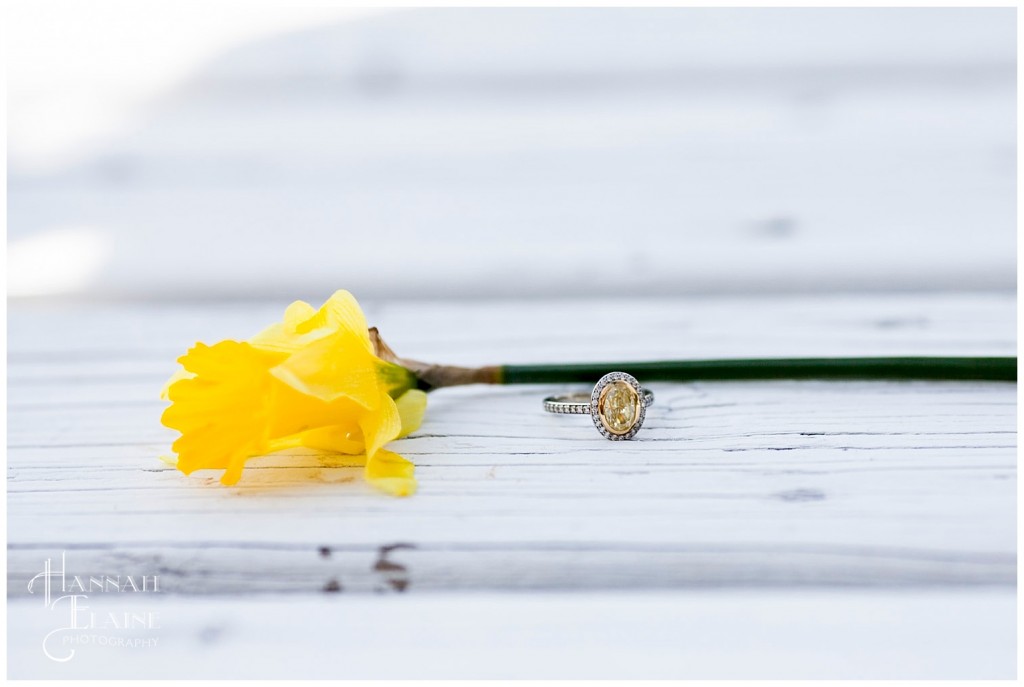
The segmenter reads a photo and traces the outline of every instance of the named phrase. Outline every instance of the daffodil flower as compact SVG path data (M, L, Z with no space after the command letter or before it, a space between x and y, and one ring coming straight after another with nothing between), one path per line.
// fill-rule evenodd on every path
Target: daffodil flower
M338 291L318 310L300 300L288 306L282 322L271 325L248 341L222 341L211 346L199 343L178 360L183 368L167 383L161 396L172 403L162 414L163 424L182 433L171 448L177 455L176 466L185 474L208 468L225 470L220 481L229 486L239 481L247 459L287 449L304 448L359 456L365 463L365 477L370 484L398 497L412 494L416 488L413 463L383 446L418 429L426 407L426 393L417 388L417 375L399 364L377 357L364 315L354 297L346 291Z

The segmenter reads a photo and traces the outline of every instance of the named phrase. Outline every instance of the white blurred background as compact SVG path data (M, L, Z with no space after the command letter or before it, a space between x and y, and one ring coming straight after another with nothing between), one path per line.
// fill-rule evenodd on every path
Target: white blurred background
M260 2L41 2L12 3L8 17L8 283L10 296L127 299L307 298L316 302L338 287L365 297L490 297L867 290L1011 289L1015 287L1015 11L1011 9L527 9L359 10Z

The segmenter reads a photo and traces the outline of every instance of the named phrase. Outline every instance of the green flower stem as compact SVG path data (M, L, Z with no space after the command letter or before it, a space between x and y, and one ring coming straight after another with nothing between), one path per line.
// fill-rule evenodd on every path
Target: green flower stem
M862 380L966 380L1015 382L1017 378L1017 357L868 357L864 358L812 358L742 359L561 364L507 365L500 368L500 383L509 384L582 382L593 383L609 371L621 371L631 374L643 383L655 381L687 382L692 381L779 380L821 379Z
M797 380L808 379L839 380L922 380L945 381L957 380L1017 382L1017 358L1012 356L929 357L925 356L895 357L777 358L624 362L516 365L469 367L430 364L397 356L384 342L376 328L370 328L369 333L376 355L385 361L400 366L414 375L416 387L424 391L468 384L593 383L610 371L628 372L642 382L665 381L684 382L701 381Z

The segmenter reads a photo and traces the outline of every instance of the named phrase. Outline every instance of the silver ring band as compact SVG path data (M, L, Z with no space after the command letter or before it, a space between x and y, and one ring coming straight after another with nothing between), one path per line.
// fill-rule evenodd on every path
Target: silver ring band
M605 438L614 441L633 439L643 424L647 407L654 402L654 394L649 390L641 387L636 378L624 372L614 371L604 375L596 384L589 395L577 393L545 398L543 403L544 411L563 414L589 414L596 428Z
M543 402L544 410L551 413L572 414L591 414L591 394L585 392L546 397ZM642 388L644 407L652 405L654 401L654 393L648 389Z

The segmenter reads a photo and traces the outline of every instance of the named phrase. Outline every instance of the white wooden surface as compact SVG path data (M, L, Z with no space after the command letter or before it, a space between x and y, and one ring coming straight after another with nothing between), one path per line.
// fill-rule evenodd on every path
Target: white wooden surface
M654 593L507 594L374 596L285 596L205 599L168 597L142 606L159 610L164 624L155 648L133 650L88 646L65 665L44 658L35 640L54 626L40 609L11 603L13 636L9 677L177 678L216 677L277 678L606 678L864 678L1006 678L1014 676L1015 608L1013 590L813 590L767 592L742 589L673 591ZM113 598L105 608L136 611L140 604Z
M223 489L212 472L185 477L157 460L174 436L160 425L157 392L178 354L194 341L247 336L278 316L284 303L74 306L13 303L9 319L8 538L10 676L304 676L1013 677L1016 552L1016 385L996 383L748 383L652 384L658 396L638 442L602 441L586 418L544 415L539 400L551 387L468 388L434 393L422 430L392 446L418 464L421 491L411 499L395 500L367 489L353 467L327 466L308 454L255 460L238 486ZM759 355L1013 354L1016 348L1013 293L603 301L365 302L368 316L398 352L421 359L469 363ZM162 592L139 600L114 594L89 600L103 610L160 608L159 646L131 651L87 646L66 665L44 658L40 640L52 623L26 582L63 550L76 574L160 574ZM605 314L629 311L632 330L608 327Z
M9 230L21 267L11 285L21 294L63 289L88 296L205 298L212 294L290 298L298 291L331 292L340 282L366 297L540 296L830 290L1011 289L1015 287L1016 36L1014 8L831 9L477 10L402 11L270 38L228 50L76 157L45 171L14 159L9 177ZM113 99L110 83L80 86ZM599 280L585 279L595 262L607 263Z

